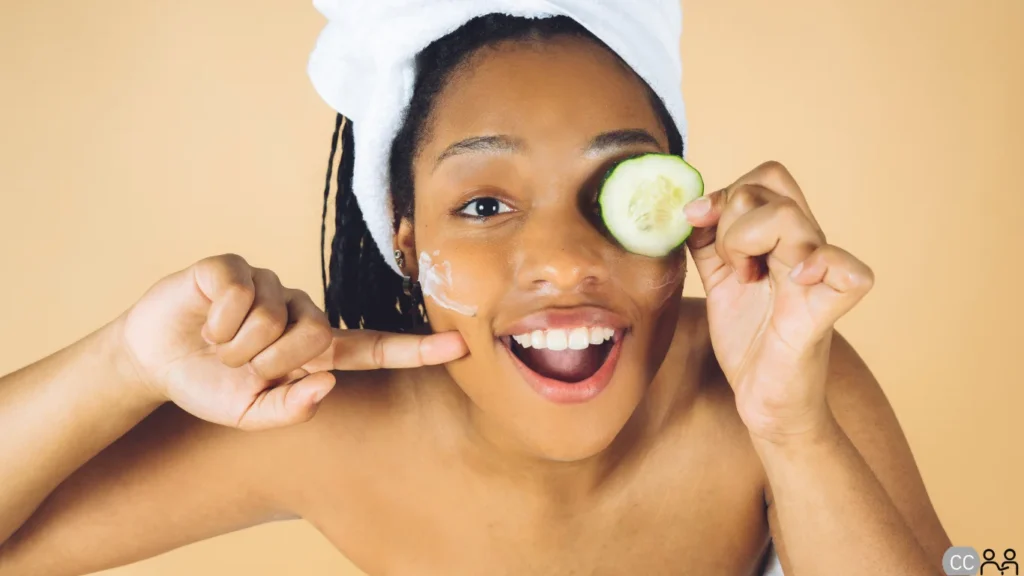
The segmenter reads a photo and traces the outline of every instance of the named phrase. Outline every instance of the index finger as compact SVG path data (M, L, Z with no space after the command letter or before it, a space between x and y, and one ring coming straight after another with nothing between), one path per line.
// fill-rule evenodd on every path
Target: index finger
M821 233L821 228L814 216L804 194L795 179L784 165L778 162L770 161L762 164L737 180L729 189L733 190L744 185L754 184L791 199L799 206L817 230Z
M460 333L456 331L425 335L404 334L367 330L335 329L333 342L326 355L330 366L320 369L347 370L357 371L361 370L411 368L447 363L465 356L468 352L468 348Z

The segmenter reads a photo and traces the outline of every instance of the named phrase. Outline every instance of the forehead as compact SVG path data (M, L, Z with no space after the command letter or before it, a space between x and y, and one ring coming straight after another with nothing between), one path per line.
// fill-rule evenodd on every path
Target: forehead
M586 141L598 133L626 128L642 128L663 139L664 131L650 101L646 86L630 69L608 50L585 38L559 36L546 40L505 42L477 51L455 72L437 96L422 146L423 150L441 147L459 139L484 134L512 134L527 140L542 138L546 140L557 139L574 146Z

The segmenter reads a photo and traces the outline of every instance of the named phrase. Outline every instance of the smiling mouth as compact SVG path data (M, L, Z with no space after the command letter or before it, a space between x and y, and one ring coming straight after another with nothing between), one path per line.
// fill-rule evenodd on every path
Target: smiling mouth
M609 328L593 327L567 330L538 330L528 334L500 338L510 351L525 367L543 378L569 384L577 384L585 381L595 375L607 362L620 334Z

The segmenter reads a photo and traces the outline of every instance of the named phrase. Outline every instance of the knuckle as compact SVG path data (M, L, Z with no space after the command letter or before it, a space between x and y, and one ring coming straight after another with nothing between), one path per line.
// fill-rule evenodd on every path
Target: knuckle
M285 288L284 292L286 297L292 302L301 304L319 309L314 302L309 294L302 290L291 288Z
M307 322L305 321L292 328L291 337L295 338L297 347L304 351L306 356L314 357L329 348L333 339L333 335L331 330L313 322Z
M857 277L859 286L865 291L872 289L875 283L875 275L873 270L865 264L861 273L856 276Z
M300 321L304 324L323 331L324 337L329 340L333 338L332 326L331 326L327 316L313 301L311 297L305 292L297 289L286 289L286 297L291 304L289 314L295 316L289 321Z
M328 349L331 345L333 341L333 332L324 319L323 324L319 321L310 325L309 330L310 348L316 350L318 354Z
M809 222L801 207L793 200L788 198L783 198L778 201L775 206L776 217L792 224L805 222Z
M379 367L383 367L385 364L385 342L383 333L377 333L375 337L373 344L371 348L372 352L372 361L374 366Z
M297 409L290 409L291 412L286 419L282 422L282 426L289 426L309 421L315 416L319 408L319 404L315 403L308 403Z
M256 358L252 359L249 363L256 375L263 379L268 380L284 375L278 370L273 369L280 363L280 352L274 347L270 347L259 353Z
M774 160L770 160L760 164L759 170L768 175L773 176L789 176L789 171L781 162Z
M749 211L757 206L757 198L752 188L748 186L745 185L735 188L730 196L729 203L733 209L740 211Z
M282 286L279 276L273 270L262 268L253 268L253 274L259 282L272 285L278 287Z
M227 253L212 257L209 260L217 266L222 268L239 270L243 269L247 269L250 267L247 261L240 255L233 253Z
M240 256L236 254L224 254L208 257L198 261L194 266L197 274L207 278L214 279L218 284L226 285L226 290L233 295L235 291L246 294L252 291L248 263Z
M261 332L280 335L287 328L287 319L286 315L274 309L266 307L257 307L250 312L249 322L253 324L255 328Z
M254 286L244 284L235 282L226 290L227 297L231 299L236 299L242 302L246 302L250 304L255 300L256 292Z

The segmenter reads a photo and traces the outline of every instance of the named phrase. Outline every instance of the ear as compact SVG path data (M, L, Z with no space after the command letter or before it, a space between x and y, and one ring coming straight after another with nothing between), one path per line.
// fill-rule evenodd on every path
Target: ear
M404 259L403 274L414 279L418 278L418 262L415 244L415 236L413 222L408 218L401 218L398 223L396 234L394 236L394 250L401 251Z

